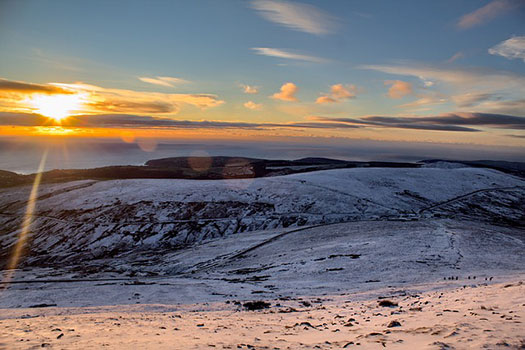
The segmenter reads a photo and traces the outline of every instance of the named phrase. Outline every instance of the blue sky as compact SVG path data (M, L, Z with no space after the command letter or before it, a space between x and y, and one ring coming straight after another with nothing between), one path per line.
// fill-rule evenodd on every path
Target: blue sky
M492 114L520 118L525 116L525 8L520 0L466 1L296 1L259 0L249 1L88 1L4 0L0 5L0 76L11 93L10 82L45 85L60 82L64 88L85 91L74 82L99 87L98 93L88 90L89 98L107 102L113 92L119 94L119 101L104 109L78 108L77 114L124 114L176 120L264 123L309 123L302 135L429 141L442 141L460 136L469 142L523 145L523 125L518 118L500 125L491 118ZM40 113L31 106L25 109L10 97L0 95L0 107L3 113ZM117 105L131 105L130 100L146 103L173 103L174 107L152 112L153 108L119 109ZM219 103L198 102L191 104L179 96L176 102L162 95L212 95ZM264 133L295 134L301 128L263 125ZM449 116L453 112L457 120L420 120L416 118ZM368 120L370 116L413 119ZM156 93L142 97L125 91ZM328 123L345 123L344 127L329 128ZM245 84L258 93L245 94ZM115 128L124 127L113 121Z

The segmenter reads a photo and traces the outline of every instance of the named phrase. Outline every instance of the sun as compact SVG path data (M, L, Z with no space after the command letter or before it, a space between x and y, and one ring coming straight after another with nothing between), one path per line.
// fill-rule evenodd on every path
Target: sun
M40 94L38 95L34 95L28 102L34 110L36 112L42 115L53 119L58 122L59 122L81 108L83 103L83 96L80 94L66 94L44 95Z

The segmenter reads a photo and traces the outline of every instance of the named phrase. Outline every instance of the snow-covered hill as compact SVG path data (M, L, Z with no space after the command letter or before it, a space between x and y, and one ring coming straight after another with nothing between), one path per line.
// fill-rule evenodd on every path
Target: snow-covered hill
M331 170L277 177L236 180L135 180L87 181L42 185L33 219L33 229L28 240L27 257L22 263L26 265L53 265L109 257L134 250L155 249L176 249L209 239L244 232L310 225L366 220L406 220L437 215L441 217L468 216L470 210L484 221L498 221L513 225L523 223L523 204L525 196L525 183L522 179L492 170L476 168L443 169L437 168L405 169L381 168L360 168ZM20 231L30 187L19 187L0 191L0 251L3 261L9 255ZM471 198L477 198L473 204Z

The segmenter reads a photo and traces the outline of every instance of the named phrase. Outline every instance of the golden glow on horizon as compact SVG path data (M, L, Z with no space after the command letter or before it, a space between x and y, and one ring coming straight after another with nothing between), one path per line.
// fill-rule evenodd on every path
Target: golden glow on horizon
M35 127L36 132L40 134L49 135L73 135L79 132L76 128L67 128L60 126L37 126L39 127Z
M524 147L523 138L509 138L505 132L495 133L468 133L460 138L451 138L449 134L436 131L404 130L400 129L387 133L380 129L355 130L350 134L344 131L317 130L311 133L307 133L297 130L274 129L270 130L224 130L202 129L157 129L153 130L149 129L97 128L83 128L63 126L58 127L32 126L0 126L0 135L8 137L29 137L34 136L80 138L99 138L120 139L124 142L133 143L144 138L154 138L160 143L172 140L198 139L236 141L290 141L295 140L303 142L318 142L314 140L342 140L346 139L353 140L367 140L401 142L417 142L463 144L520 147Z
M27 104L34 108L35 112L47 117L51 118L58 122L72 114L75 111L80 110L84 103L84 96L81 94L60 94L52 95L36 94L27 99Z

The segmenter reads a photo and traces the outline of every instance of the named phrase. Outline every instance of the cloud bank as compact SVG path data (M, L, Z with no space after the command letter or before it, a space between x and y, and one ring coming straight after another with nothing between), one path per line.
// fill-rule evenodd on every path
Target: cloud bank
M204 120L200 121L178 120L167 118L126 114L75 115L61 121L61 127L94 128L179 129L247 129L260 130L283 129L354 129L373 128L396 129L409 129L435 131L460 132L481 132L483 128L489 128L525 131L525 118L516 116L499 114L458 112L431 116L418 117L380 116L365 116L353 118L339 118L316 116L309 117L309 120L302 122L278 123L261 123L214 121ZM0 125L19 126L51 126L56 125L54 120L35 114L0 112Z
M525 130L525 118L516 116L499 114L458 112L454 113L443 114L435 116L417 117L372 116L366 116L359 118L338 118L314 117L313 120L328 122L344 123L352 125L366 125L389 128L416 129L425 130L448 131L479 132L479 129L472 128L472 126L520 130Z

